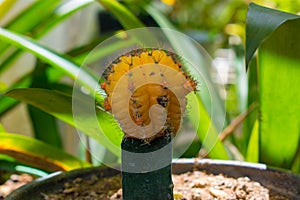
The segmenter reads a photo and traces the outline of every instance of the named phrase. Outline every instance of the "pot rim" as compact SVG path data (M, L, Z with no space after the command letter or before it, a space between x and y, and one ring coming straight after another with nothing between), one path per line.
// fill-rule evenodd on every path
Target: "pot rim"
M191 158L181 158L179 159L173 159L172 162L174 164L196 164L201 165L205 164L216 165L225 165L238 166L242 167L253 168L263 170L271 169L266 164L258 163L254 163L245 161L229 160L210 159Z

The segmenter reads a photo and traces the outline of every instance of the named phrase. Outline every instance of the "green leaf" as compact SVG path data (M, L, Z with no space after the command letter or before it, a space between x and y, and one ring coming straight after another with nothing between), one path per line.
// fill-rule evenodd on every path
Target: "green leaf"
M251 162L259 162L259 124L258 120L256 120L254 125L252 131L249 141L247 152L246 159L246 161Z
M145 27L145 25L140 21L138 17L137 17L128 9L122 4L120 3L116 0L98 0L99 3L108 10L111 14L115 16L116 18L124 28L124 29L129 30ZM154 40L156 39L151 32L146 29L141 29L143 30L131 31L130 33L128 42L133 41L135 41L133 44L137 45L138 44L142 47L149 41Z
M111 13L116 17L125 29L132 29L137 28L144 27L144 24L132 13L124 6L122 4L115 0L98 0L98 2L102 5Z
M5 15L15 3L17 1L15 0L2 0L0 4L0 20L4 15L5 17Z
M67 18L73 14L77 11L89 5L93 2L95 1L91 0L72 0L74 1L70 1L63 3L51 13L51 17L47 18L46 18L38 24L30 29L30 34L33 38L38 39L40 38L48 32L57 25L61 23ZM3 61L1 65L0 66L0 72L8 68L23 52L22 50L18 49L13 51L12 51L9 56L5 59Z
M248 116L243 123L243 134L235 135L235 144L239 149L242 154L246 157L248 149L248 144L253 130L253 126L255 125L256 120L258 120L258 113L259 97L258 73L258 69L256 63L256 59L255 57L251 60L250 65L248 69L248 94L247 105L248 109L252 107L252 106L256 106L257 108L254 109Z
M153 18L162 29L162 31L165 31L166 36L176 51L180 55L184 55L185 58L189 63L186 63L188 70L192 76L194 76L199 83L202 84L205 82L208 84L200 88L199 94L204 105L210 115L213 114L209 112L215 112L214 118L213 120L215 125L220 129L224 126L225 112L224 103L217 92L217 88L214 85L211 79L211 71L205 67L201 67L201 69L196 69L188 64L190 63L197 67L201 62L204 66L208 65L205 62L205 57L210 57L204 53L199 54L199 50L189 39L182 37L178 40L178 34L174 34L168 30L177 30L168 20L158 9L151 5L146 5L145 9ZM213 109L211 109L211 99L216 102ZM202 76L199 77L199 71L201 72ZM204 79L203 76L205 76L205 81Z
M10 67L8 66L11 66L21 54L22 52L22 50L18 49L14 50L13 49L9 56L6 57L2 62L0 66L0 73L1 73L7 69Z
M46 0L44 1L37 1L32 4L26 9L15 17L5 26L6 29L10 29L12 31L20 33L25 33L27 32L39 24L40 22L49 17L54 8L60 3L60 0L56 0L48 1L50 0ZM0 54L8 47L7 43L0 43Z
M41 23L36 28L32 30L34 39L35 38L39 38L42 36L54 27L59 24L64 20L76 12L86 7L94 2L94 0L71 0L73 1L62 2L62 4L57 7L53 12L50 17L46 19Z
M147 13L152 17L161 28L165 28L176 29L174 25L166 18L166 16L161 13L154 5L150 4L148 5L146 4L144 8Z
M85 71L80 69L80 67L61 55L39 44L35 41L29 38L17 34L4 29L0 27L0 40L4 40L10 43L30 52L42 60L53 66L58 68L62 70L72 78L77 79L82 85L86 87L87 90L93 94L95 88L98 84L96 78L92 75ZM77 75L80 71L80 76Z
M20 13L9 22L5 27L6 28L16 32L23 33L25 33L33 28L43 20L49 17L53 10L60 2L59 0L54 0L50 1L46 0L47 1L39 1L35 2L32 4L26 9ZM40 17L35 17L38 16Z
M63 148L59 130L57 126L56 119L52 116L30 105L28 105L28 112L31 119L33 129L35 138L40 140L46 143L58 148ZM38 60L35 66L35 68L32 74L32 80L31 87L36 88L34 87L41 88L49 88L49 84L46 72L47 67L46 67L45 63L44 63L39 60Z
M58 149L40 141L27 137L16 134L5 133L1 132L0 135L0 153L8 155L14 158L20 162L35 167L48 171L67 170L71 170L79 168L87 167L91 165Z
M0 124L0 132L4 132L5 130L5 129L1 123Z
M103 48L98 48L89 55L89 59L84 62L87 64L93 62L103 56L103 57L114 51L123 47L128 46L128 42L123 42L121 41ZM71 56L78 63L82 63L88 54L92 51L94 47L98 45L100 41L98 40L90 43L90 44L83 46L78 49L74 49L66 53L66 55ZM47 69L47 77L51 83L50 87L53 89L57 89L61 91L70 91L71 87L60 85L55 85L52 83L56 82L65 75L65 72L61 70L57 70L57 68L49 67ZM20 103L15 100L2 95L0 95L0 116L4 115L7 112L14 107ZM30 86L31 80L31 72L27 73L29 74L25 74L10 87L5 89L4 91L8 91L17 88L25 88ZM3 63L0 66L0 73L2 68L5 64ZM22 52L17 50L16 54ZM9 59L7 59L4 62L5 62Z
M261 161L286 168L290 168L293 159L299 147L300 135L300 96L299 92L300 78L300 39L299 35L300 27L300 18L291 21L287 21L274 31L268 39L264 41L259 49L258 56L258 63L260 71L260 99L261 121L260 125L261 139Z
M217 131L212 123L213 123L202 102L199 98L192 98L193 94L189 94L187 97L188 101L188 105L187 107L189 107L194 108L189 111L189 118L191 122L194 127L198 127L197 130L198 137L199 137L208 153L211 158L220 159L229 159L227 152L222 142L220 141L218 132ZM199 119L194 116L198 116L200 115Z
M11 109L15 107L18 103L16 100L9 98L1 94L0 95L0 117L2 116ZM30 74L26 74L18 80L11 86L8 88L3 91L5 91L12 90L10 89L17 88L28 87L30 84Z
M291 170L292 168L293 173L294 172L300 173L300 149L299 147L297 154L295 155L293 164Z
M0 94L0 117L7 113L10 110L15 107L18 103L16 100L8 98L4 96L1 96Z
M129 39L117 41L113 43L111 43L101 47L102 48L95 48L95 47L103 41L100 41L89 50L91 51L86 51L76 56L74 56L74 60L76 63L80 63L85 62L83 63L88 64L99 61L102 58L106 57L119 50L123 48L125 48L133 44L133 40L136 40L133 38L131 39Z
M214 147L212 151L209 155L214 158L228 159L227 153L222 143L218 138L218 131L220 131L224 124L225 114L224 102L220 98L213 85L212 81L210 77L210 72L202 66L201 71L205 77L205 81L204 82L203 77L199 76L199 71L188 65L188 70L190 74L196 77L196 80L200 82L200 84L205 82L209 84L201 87L199 94L197 96L197 100L200 106L198 110L193 108L189 118L194 126L198 128L197 132L201 140L208 151ZM191 63L202 63L204 62L201 57L202 55L198 56L198 50L191 41L184 38L178 39L176 35L171 34L170 29L175 30L175 28L158 9L151 5L146 5L145 9L162 28L164 28L165 33L170 42L179 54L185 55L187 60ZM200 123L196 122L194 116L198 116L197 112L201 112ZM214 107L214 111L211 110L211 98L215 101ZM188 107L196 108L198 106L193 102L190 106L190 101ZM213 114L209 112L214 112L214 118L209 117ZM210 124L212 128L207 128Z
M21 172L30 174L34 175L38 177L42 177L47 175L50 174L42 170L35 168L22 164L11 157L3 154L0 154L0 170L10 171L15 173L16 172Z
M0 160L12 162L13 162L17 161L13 158L9 156L4 154L0 154ZM6 131L2 130L4 131L0 130L2 131L0 131L1 133Z
M255 52L262 42L277 28L286 21L297 18L300 16L289 13L287 13L271 9L259 6L253 3L250 3L247 17L246 28L246 65L248 65Z
M59 148L63 148L62 143L58 127L57 126L56 119L52 116L34 107L30 106L28 106L28 112L31 120L35 138L53 146Z
M265 8L251 4L248 12L246 44L246 58L249 63L254 51L258 46L257 65L259 70L258 77L260 97L259 96L260 108L259 116L260 154L260 161L275 166L291 169L293 161L299 148L300 134L300 96L298 87L300 83L300 39L299 35L300 29L300 17L296 15L281 12Z
M106 56L117 49L120 49L128 45L128 41L124 42L121 41L103 48L98 48L89 55L89 59L85 61L87 65L102 57ZM72 56L76 63L82 63L88 54L98 45L100 41L98 40L90 43L90 44L83 46L78 49L74 49L66 53L67 56ZM65 75L65 72L61 70L57 70L57 68L49 67L47 69L47 77L51 83L50 87L53 89L57 89L61 91L69 91L73 88L66 88L69 86L58 85L54 85L53 82L56 82ZM15 100L7 97L0 94L0 117L20 103ZM25 74L11 86L9 88L5 88L4 91L8 91L17 88L25 88L30 86L31 80L31 71L30 73ZM10 62L9 59L16 59L17 55L14 57L15 54L9 56L9 58L5 59L3 63L0 66L0 74L3 69L2 67L9 66ZM17 50L15 53L19 54L22 50Z
M44 89L32 88L27 88L25 89L15 89L6 93L6 96L14 98L18 100L37 107L46 112L58 117L60 119L74 126L74 122L72 116L72 105L71 107L72 101L72 97L63 93L57 91L53 91Z
M6 94L8 96L19 100L26 103L34 106L44 111L69 124L75 127L87 135L94 139L100 144L104 146L113 153L120 156L120 146L123 135L122 131L116 123L112 115L102 111L98 110L95 112L96 118L92 114L94 113L88 113L87 110L88 110L86 102L89 102L91 97L85 96L78 97L77 103L80 103L80 116L76 116L76 124L74 121L72 106L72 96L56 91L43 89L31 88L25 89L16 89L11 91ZM101 128L99 128L99 122L101 122Z

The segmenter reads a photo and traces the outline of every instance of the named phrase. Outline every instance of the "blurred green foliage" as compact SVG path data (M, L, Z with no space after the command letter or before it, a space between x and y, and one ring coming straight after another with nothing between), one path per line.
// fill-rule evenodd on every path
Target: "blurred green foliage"
M97 111L97 117L105 122L105 129L113 131L115 135L107 135L95 131L92 126L77 127L73 120L72 111L72 101L71 97L73 82L65 82L61 79L67 76L75 80L77 74L80 69L80 64L95 46L116 32L145 26L149 23L160 27L176 29L187 34L203 45L213 57L216 48L233 48L236 56L234 62L235 71L238 79L243 79L245 71L244 53L244 42L257 41L254 34L246 34L246 20L248 5L251 1L265 6L298 14L300 10L300 0L257 0L253 1L239 0L189 0L163 1L154 1L126 0L122 1L108 0L97 0L102 6L101 12L106 12L120 25L110 32L101 32L81 47L74 47L70 51L60 52L55 49L50 49L45 45L40 44L39 39L59 25L78 11L96 2L91 0L82 0L58 1L46 0L35 2L22 10L15 17L0 28L0 75L11 69L13 65L24 52L31 52L35 57L35 67L10 85L0 82L0 117L9 113L20 102L3 95L10 90L10 95L17 99L34 106L45 112L39 112L36 108L28 107L34 131L35 138L59 148L63 148L60 131L57 126L57 118L79 129L114 153L120 153L104 138L109 138L117 145L122 137L122 133L116 124L112 125L112 116L101 110ZM198 156L199 145L212 147L208 143L217 140L217 144L209 155L211 158L234 159L234 158L256 162L265 162L272 165L300 171L299 148L294 140L300 134L293 133L293 150L289 151L284 155L273 150L278 147L275 132L260 131L265 122L260 118L264 99L260 93L260 88L272 87L272 84L258 85L262 78L258 75L261 68L255 60L249 65L248 76L249 80L248 85L241 85L242 81L226 85L227 98L223 101L219 101L219 108L220 112L226 107L227 120L226 124L219 124L211 119L207 108L203 99L198 98L201 108L192 112L204 112L198 133L199 138L184 155L192 157ZM93 54L94 58L90 60L91 63L98 59L126 46L127 45L119 41L119 43L100 49ZM93 91L93 84L98 81L96 76L86 71L84 77L78 82L89 91ZM169 36L170 41L192 55L193 48L184 47L183 43ZM0 5L0 10L8 11L15 1L8 0ZM223 129L227 134L220 139L214 125L218 127L224 125ZM209 137L210 141L203 144L207 135L205 131L211 125ZM277 57L269 57L265 60L265 56L259 58L267 62L275 61ZM36 11L43 11L41 17L36 18ZM104 97L99 94L98 100L100 106ZM268 147L269 138L273 139L272 148ZM277 19L271 14L264 19ZM57 106L53 105L53 100L60 100ZM244 90L248 90L248 95L240 95ZM296 81L295 75L287 75L285 81L291 76ZM238 38L235 43L231 41L232 36ZM243 117L238 117L248 110L249 112ZM190 116L190 121L194 124L198 124ZM288 67L286 73L283 69L283 74L290 74ZM265 82L270 77L267 71ZM269 68L270 74L277 72ZM35 95L39 92L42 94L40 98ZM0 125L1 132L6 128ZM283 162L281 158L289 158ZM39 90L31 89L38 86ZM255 31L256 26L250 28ZM278 24L273 26L274 31ZM53 98L52 102L46 100ZM286 101L285 107L290 102ZM0 11L0 19L3 15ZM283 31L285 35L289 31ZM245 49L248 55L249 49ZM26 88L20 90L16 88ZM261 19L253 17L257 20Z
M250 2L256 3L260 5L292 13L296 13L300 12L300 0L294 0L287 1L283 0L222 0L224 1L216 0L176 0L174 4L171 8L165 10L166 15L167 15L172 23L180 30L186 33L204 45L210 52L212 55L216 48L220 48L229 47L229 42L228 37L234 35L239 36L244 43L245 38L245 29L247 9Z

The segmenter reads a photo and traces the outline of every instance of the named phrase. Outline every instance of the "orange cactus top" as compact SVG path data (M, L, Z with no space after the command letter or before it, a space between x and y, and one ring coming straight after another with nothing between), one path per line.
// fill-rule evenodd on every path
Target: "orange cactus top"
M197 82L183 71L181 62L176 58L175 54L164 50L154 49L140 49L134 50L125 55L120 56L106 69L103 75L105 82L101 83L101 88L106 92L107 96L104 102L104 107L107 111L111 112L119 123L126 136L150 141L156 138L165 135L168 131L175 135L181 125L181 121L186 105L186 95L192 91L196 91Z

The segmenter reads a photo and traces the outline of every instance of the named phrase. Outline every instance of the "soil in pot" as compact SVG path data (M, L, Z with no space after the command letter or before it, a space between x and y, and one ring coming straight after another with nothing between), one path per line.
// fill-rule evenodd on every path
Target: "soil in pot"
M35 178L27 174L16 174L6 173L2 172L1 174L0 172L1 177L0 182L0 200L2 200L3 199L13 191L22 186L32 181ZM3 182L2 177L6 179ZM8 178L5 178L6 177Z
M279 170L269 169L265 165L232 161L204 160L184 160L179 160L172 164L175 199L186 199L184 200L203 199L205 200L214 199L241 199L262 200L266 199L277 200L300 200L300 177L292 173ZM121 182L120 171L116 169L104 167L94 167L96 168L81 169L63 173L54 173L46 177L38 179L18 189L8 196L6 200L18 200L22 199L35 200L45 199L54 200L60 199L64 200L75 199L88 200L99 199L103 200L114 199L121 199Z
M248 177L232 178L226 177L223 175L215 175L209 174L199 171L189 172L178 175L173 175L174 189L174 196L176 200L212 200L216 199L229 200L239 199L252 200L265 200L269 199L273 200L282 199L289 199L282 196L275 195L271 196L269 190L256 181L251 181ZM100 179L95 175L88 179L77 178L71 182L66 182L63 189L59 193L53 194L43 194L43 198L46 200L58 200L62 199L66 200L71 199L86 200L90 199L113 200L122 200L121 182L121 178L119 175L113 177Z

